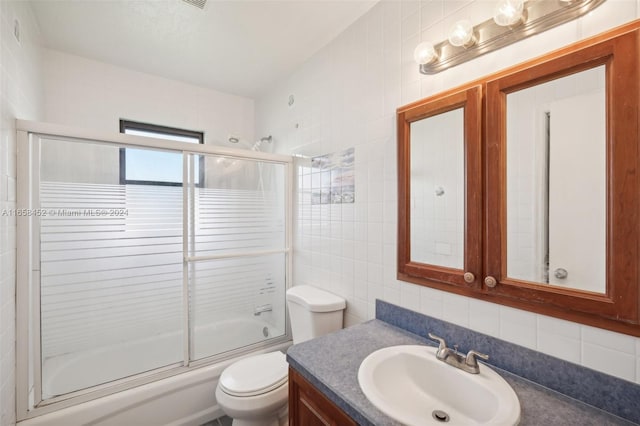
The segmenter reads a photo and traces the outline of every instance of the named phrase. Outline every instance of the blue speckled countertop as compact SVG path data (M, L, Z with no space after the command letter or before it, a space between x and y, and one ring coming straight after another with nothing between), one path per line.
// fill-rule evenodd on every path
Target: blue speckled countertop
M358 384L357 375L360 364L369 354L381 348L398 345L425 344L433 344L425 339L379 320L373 320L325 336L290 347L287 353L287 359L290 365L357 422L362 425L394 426L401 425L378 410L365 398ZM521 418L520 425L596 426L609 425L631 425L636 424L599 409L570 398L500 369L493 367L513 388L518 396L521 406Z

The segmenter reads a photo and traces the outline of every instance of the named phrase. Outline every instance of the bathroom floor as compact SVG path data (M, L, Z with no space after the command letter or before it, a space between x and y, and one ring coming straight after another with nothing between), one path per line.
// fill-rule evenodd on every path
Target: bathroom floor
M206 423L200 426L231 426L232 422L232 418L225 416L224 416L207 423Z

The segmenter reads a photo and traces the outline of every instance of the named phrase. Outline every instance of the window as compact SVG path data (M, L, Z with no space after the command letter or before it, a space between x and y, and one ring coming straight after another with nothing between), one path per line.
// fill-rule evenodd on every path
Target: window
M183 174L182 166L183 162L182 155L173 152L153 151L146 149L122 148L120 152L120 184L138 184L149 185L182 186ZM204 133L195 131L129 121L120 119L120 132L126 134L156 138L182 142L204 144ZM198 156L199 160L195 163L195 171L198 181L197 186L203 187L204 177L204 156Z

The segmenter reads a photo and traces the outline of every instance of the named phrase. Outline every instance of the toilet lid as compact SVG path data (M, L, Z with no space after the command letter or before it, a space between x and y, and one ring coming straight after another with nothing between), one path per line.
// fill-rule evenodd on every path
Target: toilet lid
M283 353L278 351L249 357L236 362L224 370L220 378L219 383L222 391L230 395L243 397L258 395L268 392L281 386L287 382L288 374L288 364Z

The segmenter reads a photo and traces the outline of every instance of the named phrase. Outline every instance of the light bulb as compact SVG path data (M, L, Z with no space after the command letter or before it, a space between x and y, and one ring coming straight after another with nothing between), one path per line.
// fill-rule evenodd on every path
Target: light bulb
M438 56L434 46L431 42L426 41L421 43L415 48L414 53L414 59L419 65L427 64L434 61Z
M460 20L453 25L450 30L448 39L451 45L456 46L463 46L468 47L474 44L475 40L473 32L473 27L472 23L468 20Z
M504 26L511 26L517 23L521 20L523 14L524 0L500 0L496 6L493 19L497 25Z

